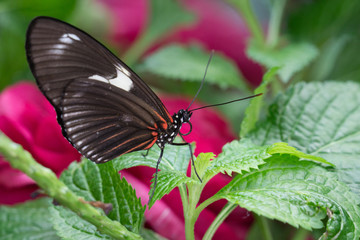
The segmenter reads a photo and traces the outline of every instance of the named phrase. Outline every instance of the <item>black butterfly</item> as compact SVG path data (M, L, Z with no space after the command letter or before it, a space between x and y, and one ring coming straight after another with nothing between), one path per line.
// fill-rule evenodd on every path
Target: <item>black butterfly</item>
M58 122L66 139L85 157L97 163L103 163L111 160L123 154L135 151L148 149L156 143L161 150L156 169L156 174L166 144L181 145L189 145L190 152L192 152L190 143L173 143L177 135L183 136L189 133L181 133L180 130L183 123L189 123L193 110L183 109L171 116L161 101L157 96L139 76L100 43L89 35L78 28L56 19L48 17L37 17L30 24L27 32L26 49L28 63L40 89L56 110ZM155 177L153 195L157 182L157 173ZM196 175L200 179L194 167Z

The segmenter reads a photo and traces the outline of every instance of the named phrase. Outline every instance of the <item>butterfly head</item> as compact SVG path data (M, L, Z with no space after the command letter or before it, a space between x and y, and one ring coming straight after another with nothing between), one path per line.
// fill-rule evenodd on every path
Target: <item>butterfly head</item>
M182 109L180 110L175 114L173 116L174 123L177 124L179 123L181 125L183 123L189 123L190 121L191 115L192 117L192 112L191 112L187 110Z
M184 133L178 132L182 135L187 135L191 132L192 128L192 126L190 121L191 115L192 117L192 112L191 112L187 110L182 109L173 115L173 119L174 127L175 128L179 131L180 131L182 124L187 123L190 125L190 130L186 133Z
M190 119L192 115L192 112L190 112L187 110L181 109L180 111L179 109L178 115L180 116L180 120L182 123L186 123L190 122Z

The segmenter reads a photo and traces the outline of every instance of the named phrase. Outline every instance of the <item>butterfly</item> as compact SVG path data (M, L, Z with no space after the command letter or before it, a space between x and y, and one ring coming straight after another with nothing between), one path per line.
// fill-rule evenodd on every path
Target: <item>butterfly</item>
M179 145L188 145L191 153L192 166L194 162L191 145L184 140L184 143L175 143L174 140L177 135L181 137L190 133L192 129L190 119L194 110L182 109L171 115L158 97L143 80L124 63L99 42L83 31L63 21L49 17L36 17L29 25L26 38L26 52L29 65L39 88L55 109L57 116L57 120L61 127L63 136L85 157L96 163L104 163L124 154L140 150L147 150L155 144L160 148L160 155L157 162L152 198L157 184L157 174L166 144ZM184 123L190 124L190 131L186 133L179 132ZM201 180L194 167L197 177ZM201 88L200 88L193 101L194 101Z

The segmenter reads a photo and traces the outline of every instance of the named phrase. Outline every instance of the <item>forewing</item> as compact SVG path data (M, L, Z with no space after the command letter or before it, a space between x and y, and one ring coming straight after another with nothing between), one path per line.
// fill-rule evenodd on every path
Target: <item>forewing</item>
M27 34L26 48L28 61L31 69L41 90L55 108L64 135L82 155L96 162L106 162L124 153L149 148L155 143L159 129L166 129L168 124L172 120L163 104L148 86L129 68L102 45L86 33L68 24L49 17L38 17L31 22Z
M171 117L165 107L153 91L124 63L114 55L100 43L89 35L78 28L56 19L48 17L38 17L31 22L28 29L26 43L26 47L28 62L40 88L48 99L56 108L60 107L61 100L65 88L72 80L81 78L95 81L106 82L125 91L129 92L143 100L162 116L164 117L167 122L172 122Z

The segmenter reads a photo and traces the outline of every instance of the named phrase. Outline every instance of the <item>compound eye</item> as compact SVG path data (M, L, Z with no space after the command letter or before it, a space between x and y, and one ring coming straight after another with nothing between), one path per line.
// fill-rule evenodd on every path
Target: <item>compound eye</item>
M183 136L189 135L190 134L192 130L192 126L191 122L185 122L187 123L183 123L180 129L180 130L179 134ZM181 131L182 127L184 124L188 124L190 128L189 129L188 131L184 133L182 132Z

